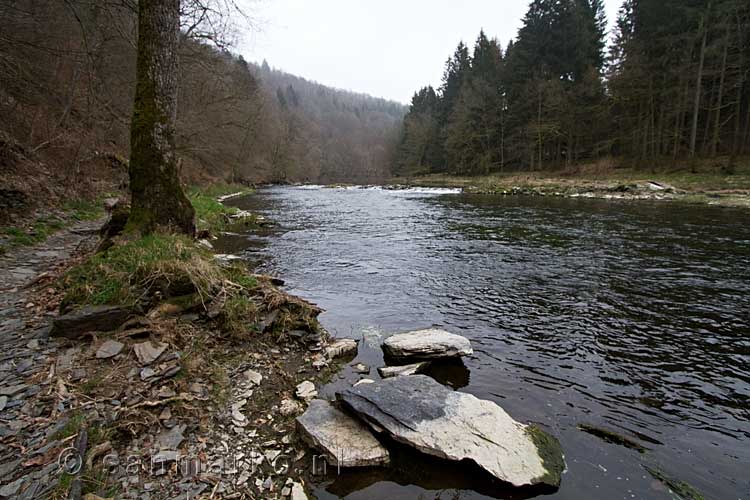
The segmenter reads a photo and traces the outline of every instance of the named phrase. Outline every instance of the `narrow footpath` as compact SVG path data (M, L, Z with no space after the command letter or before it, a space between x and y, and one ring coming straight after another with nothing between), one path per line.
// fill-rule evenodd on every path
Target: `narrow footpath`
M0 259L0 498L36 499L48 496L58 485L58 456L67 445L63 439L56 439L68 423L64 416L67 409L65 386L58 377L64 371L72 372L71 377L75 379L75 368L65 355L58 356L60 340L49 337L50 321L57 314L54 288L49 285L68 260L84 249L95 244L101 221L79 223L60 231L44 242L32 247L14 249Z

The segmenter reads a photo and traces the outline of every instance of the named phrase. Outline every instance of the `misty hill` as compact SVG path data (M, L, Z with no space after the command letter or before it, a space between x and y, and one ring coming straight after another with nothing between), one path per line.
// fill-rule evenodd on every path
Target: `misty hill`
M274 173L281 178L288 178L327 182L341 181L368 182L385 179L389 174L391 155L397 139L397 127L405 115L406 107L399 103L358 93L333 88L272 68L264 61L262 65L251 65L265 92L271 92L276 100L274 107L288 129L285 146L286 158L277 162Z

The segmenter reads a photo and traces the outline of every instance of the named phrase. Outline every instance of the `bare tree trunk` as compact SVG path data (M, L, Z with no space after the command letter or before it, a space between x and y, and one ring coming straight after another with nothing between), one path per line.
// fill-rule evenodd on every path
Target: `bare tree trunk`
M675 126L673 150L673 159L678 158L681 143L683 138L684 114L685 108L689 98L689 85L687 81L684 87L684 91L680 97L677 112L677 116Z
M722 63L717 99L717 105L714 126L714 131L711 148L711 152L714 157L717 153L720 136L721 120L720 122L721 115L722 103L726 72L728 52L730 27L729 22L727 22L727 29L723 52Z
M132 197L132 206L128 228L145 234L161 228L191 235L195 234L194 209L181 188L174 145L178 68L177 53L179 41L179 0L139 0L138 24L137 77L133 116L131 126L130 185Z
M501 129L501 133L500 156L500 171L502 172L504 168L505 164L505 124L504 111L501 111L500 125Z
M746 78L744 52L742 49L743 31L741 18L736 12L737 30L737 39L739 48L738 53L738 61L737 68L738 80L736 84L737 91L735 115L734 134L731 153L729 161L729 168L732 169L736 166L737 157L743 149L742 140L742 116L743 90L745 86L745 76ZM748 120L750 123L750 110L748 113Z
M537 124L538 140L538 167L541 171L543 153L542 152L542 126L541 128L542 120L542 85L540 81L538 92L538 120Z
M704 121L705 125L703 131L704 137L703 137L700 150L702 155L707 156L709 152L710 141L709 141L711 130L712 132L713 115L716 108L716 98L718 95L717 90L717 82L714 80L711 85L711 89L707 99L708 103L708 107Z
M701 22L702 39L699 60L699 66L696 79L696 86L693 111L693 118L691 131L690 150L690 156L694 158L695 154L698 122L700 106L700 101L702 86L702 80L707 40L706 20L704 16Z

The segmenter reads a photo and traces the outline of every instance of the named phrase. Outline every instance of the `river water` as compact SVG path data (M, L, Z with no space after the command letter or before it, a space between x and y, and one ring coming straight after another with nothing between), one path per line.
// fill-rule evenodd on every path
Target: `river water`
M230 204L261 213L278 224L266 233L225 237L221 247L250 259L265 271L285 278L288 290L324 307L321 323L335 335L362 338L358 360L372 365L371 379L382 362L379 343L391 333L436 325L470 338L476 353L464 362L439 368L432 375L445 384L499 404L518 421L538 423L561 440L568 467L559 490L550 495L557 499L673 498L666 488L645 471L644 464L690 484L710 499L750 499L750 215L742 210L658 202L466 195L446 190L329 189L316 187L267 188ZM394 471L368 471L332 477L318 486L317 497L369 499L525 497L529 495L477 488L459 472L402 467ZM609 443L578 429L579 423L603 427L631 437L647 448L645 453ZM346 367L340 378L321 392L326 397L359 377Z

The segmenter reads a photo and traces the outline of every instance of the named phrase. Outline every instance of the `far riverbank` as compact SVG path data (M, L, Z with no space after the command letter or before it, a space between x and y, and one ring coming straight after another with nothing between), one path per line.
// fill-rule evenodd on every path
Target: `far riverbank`
M480 194L529 195L599 198L606 199L628 199L669 200L723 206L750 207L750 166L742 165L732 173L710 166L702 166L696 169L650 170L591 166L551 171L495 173L489 175L472 177L437 174L392 178L390 184L417 186L462 188L465 192Z

